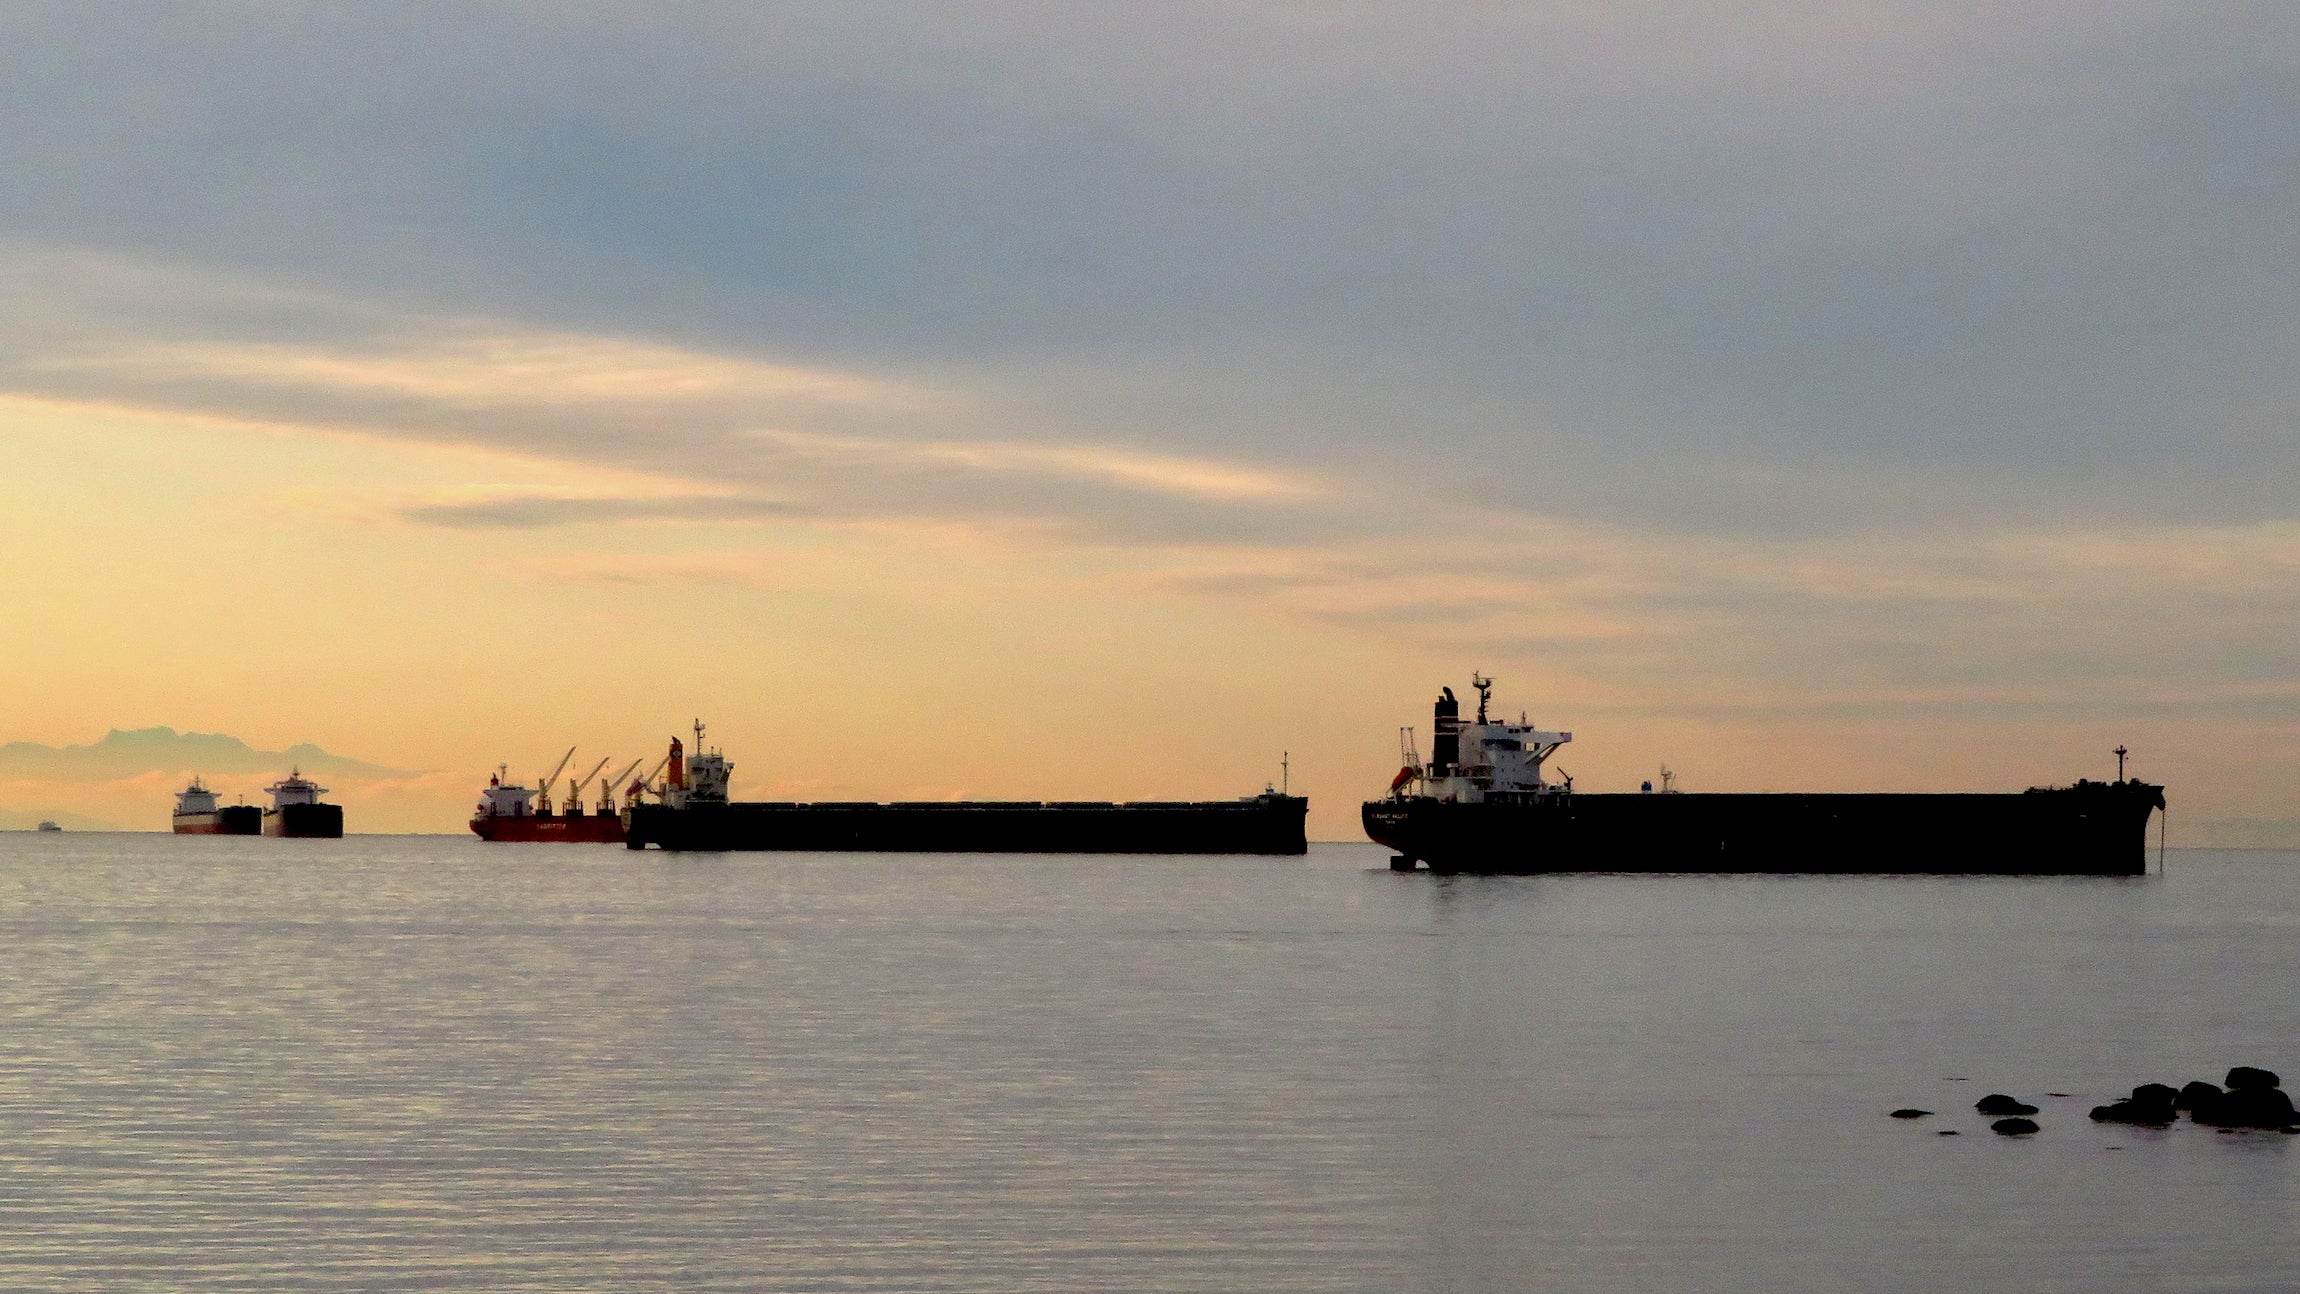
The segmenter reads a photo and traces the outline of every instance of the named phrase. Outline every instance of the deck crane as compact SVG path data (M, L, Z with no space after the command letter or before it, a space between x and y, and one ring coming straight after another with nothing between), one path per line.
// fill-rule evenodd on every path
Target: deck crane
M600 798L597 805L597 812L602 816L615 816L618 812L616 800L616 788L622 784L643 760L643 756L632 761L626 768L602 781Z
M631 784L626 792L627 803L635 803L641 795L656 790L655 781L669 762L671 754L667 752L650 771L650 772Z
M583 806L582 793L583 789L608 761L610 756L603 758L581 778L570 778L567 810L570 815L580 815Z
M559 774L571 760L576 747L572 745L549 775L540 781L537 799L537 813L546 816L551 815L554 810L551 793L551 789Z

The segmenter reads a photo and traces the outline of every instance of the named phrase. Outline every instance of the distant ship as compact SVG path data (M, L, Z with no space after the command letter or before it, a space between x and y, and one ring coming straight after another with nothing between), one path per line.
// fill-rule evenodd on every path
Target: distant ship
M49 820L42 820L37 825L37 832L60 832L64 830L56 822Z
M1488 719L1490 678L1472 677L1479 696L1475 720L1464 723L1450 687L1435 702L1431 758L1422 764L1405 729L1405 761L1385 797L1362 805L1365 834L1395 851L1393 869L1480 873L1609 872L2044 875L2136 876L2145 872L2150 812L2164 808L2163 787L2125 778L2122 746L2117 780L1994 794L1848 793L1680 793L1665 770L1661 791L1603 794L1576 792L1569 776L1553 783L1544 774L1544 762L1574 734Z
M317 798L328 790L300 776L300 768L292 771L290 777L267 788L273 799L273 806L262 813L262 834L266 836L296 838L340 838L343 834L343 814L340 806L320 802Z
M185 790L178 793L172 821L174 834L255 835L262 831L262 811L256 806L242 804L226 806L219 805L215 795L196 776Z
M615 788L636 769L640 761L635 759L621 772L599 781L600 797L592 813L583 810L583 790L609 762L603 758L582 778L569 778L565 811L555 813L550 789L575 752L573 747L536 789L509 782L507 766L500 766L483 792L470 825L476 835L488 842L545 842L624 843L625 825L616 803Z
M696 723L696 751L690 760L677 739L672 739L661 784L646 788L659 802L634 799L626 809L627 847L697 850L1304 855L1307 800L1274 787L1238 800L1146 802L730 802L728 790L731 766L721 752L703 750L703 724Z

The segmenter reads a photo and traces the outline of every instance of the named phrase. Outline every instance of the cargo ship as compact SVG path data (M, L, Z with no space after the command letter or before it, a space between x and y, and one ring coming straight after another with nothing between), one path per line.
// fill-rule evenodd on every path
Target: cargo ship
M300 776L300 769L294 769L289 777L267 788L274 803L262 812L262 834L269 837L334 839L343 836L343 814L340 806L324 803L317 798L328 790Z
M172 816L172 829L175 834L256 835L262 831L262 811L256 806L241 804L220 806L214 793L195 776L185 790L177 793L177 804Z
M500 766L483 792L469 826L483 841L505 843L622 843L625 839L624 823L615 799L615 787L636 769L640 760L634 760L620 773L600 780L600 797L591 813L584 810L583 792L610 760L602 758L583 778L569 778L564 812L555 812L551 789L574 755L573 746L548 776L535 789L508 781L508 766Z
M1490 679L1472 676L1479 701L1475 719L1465 722L1450 687L1435 702L1430 759L1421 763L1408 728L1402 731L1405 760L1385 797L1362 805L1365 834L1394 851L1392 868L1447 873L1606 872L2134 876L2147 871L2147 823L2165 804L2163 787L2125 777L2125 748L2117 748L2118 778L1998 793L1689 793L1677 791L1669 774L1633 793L1589 793L1544 776L1544 764L1574 734L1489 719Z
M1306 800L1275 787L1239 800L1171 802L733 802L728 793L731 766L721 752L703 748L704 728L697 722L693 757L673 738L660 783L646 786L625 808L626 844L630 849L818 851L1300 855L1306 853Z

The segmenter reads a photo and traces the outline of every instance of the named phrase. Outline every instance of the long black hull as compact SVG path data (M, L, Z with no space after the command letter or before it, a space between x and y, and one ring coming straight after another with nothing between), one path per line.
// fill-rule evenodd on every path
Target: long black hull
M1361 813L1367 836L1437 873L1615 872L1859 874L1884 873L2131 876L2146 872L2149 814L2164 805L2161 786L2125 781L1997 794L1566 794L1473 804L1412 797L1366 803Z
M279 808L263 811L262 831L265 836L293 838L340 838L343 834L343 812L341 806L321 803L285 805Z
M1146 803L935 802L931 803L737 803L676 808L647 804L628 809L626 845L631 849L816 851L1298 855L1306 852L1306 798L1270 795L1239 801Z

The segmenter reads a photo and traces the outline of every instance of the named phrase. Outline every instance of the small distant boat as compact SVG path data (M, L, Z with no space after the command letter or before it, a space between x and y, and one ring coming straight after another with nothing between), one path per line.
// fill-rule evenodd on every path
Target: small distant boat
M63 830L57 823L51 820L42 820L37 825L37 830L41 832L59 832Z
M244 804L226 806L218 804L215 794L195 777L185 790L178 792L178 802L172 817L172 832L181 834L258 835L262 829L262 813L258 807Z
M290 777L267 788L273 799L273 807L263 811L261 829L264 836L294 838L340 838L343 834L343 814L340 806L323 803L317 798L328 790L301 776L299 768L292 771Z

